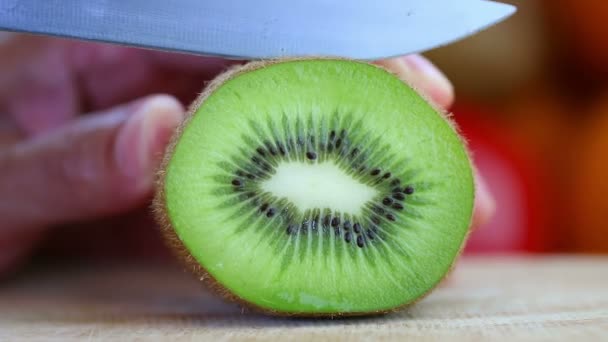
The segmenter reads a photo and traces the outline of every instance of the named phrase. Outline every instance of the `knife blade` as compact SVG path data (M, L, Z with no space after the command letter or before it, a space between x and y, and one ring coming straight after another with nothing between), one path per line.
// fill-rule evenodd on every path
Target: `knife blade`
M12 31L122 44L140 47L230 58L247 59L273 58L289 56L336 56L367 60L384 58L424 51L459 40L506 18L515 12L515 6L483 0L358 0L346 1L324 0L291 1L277 0L157 0L3 0L0 4L0 29Z

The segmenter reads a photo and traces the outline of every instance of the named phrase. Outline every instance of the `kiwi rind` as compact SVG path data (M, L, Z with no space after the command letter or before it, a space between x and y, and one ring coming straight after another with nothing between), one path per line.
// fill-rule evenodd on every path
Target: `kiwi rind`
M300 317L344 317L377 315L395 312L412 305L423 299L435 289L452 271L459 256L463 250L471 230L467 231L457 253L444 276L431 286L424 294L413 301L390 309L384 310L353 312L321 312L317 313L305 312L280 311L258 305L242 298L227 289L219 282L193 257L177 234L171 223L166 206L165 187L165 174L174 150L185 128L206 99L227 81L242 74L261 69L274 64L294 61L320 59L327 60L348 60L340 58L315 57L313 58L296 58L256 61L234 66L227 70L211 81L200 95L190 105L183 121L174 132L167 147L157 174L154 200L152 206L155 217L160 226L162 235L166 243L186 269L194 274L208 288L228 301L236 302L258 311L277 316ZM471 160L471 154L466 141L461 134L456 124L452 119L450 114L441 108L406 80L399 79L417 92L449 125L457 135L462 143L466 154ZM378 68L394 74L391 70L379 65L373 64ZM350 60L352 62L369 64L364 62Z

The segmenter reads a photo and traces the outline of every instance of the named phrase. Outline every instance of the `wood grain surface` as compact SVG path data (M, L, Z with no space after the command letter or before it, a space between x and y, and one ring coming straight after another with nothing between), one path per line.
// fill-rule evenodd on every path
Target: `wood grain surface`
M464 258L448 281L420 303L402 312L379 317L324 320L318 319L296 319L268 317L222 301L203 290L195 279L175 267L164 265L89 265L53 267L30 270L16 277L0 282L0 341L41 340L58 340L129 341L134 340L207 341L243 340L266 341L354 341L361 340L400 341L411 340L432 341L523 340L546 341L570 340L587 341L608 341L608 258L596 257L553 257L506 257Z

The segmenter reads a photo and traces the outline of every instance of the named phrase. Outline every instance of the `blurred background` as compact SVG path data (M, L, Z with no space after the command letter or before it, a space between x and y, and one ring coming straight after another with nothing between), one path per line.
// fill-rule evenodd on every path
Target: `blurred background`
M480 171L486 178L497 202L497 214L493 220L473 233L467 253L526 252L549 252L604 253L608 251L608 0L512 0L507 2L519 6L518 14L505 22L466 40L425 54L444 71L455 84L457 103L453 110L456 119L469 142Z
M440 67L455 84L457 102L452 111L473 152L474 159L496 198L497 212L493 220L473 233L466 250L468 254L513 253L608 253L608 0L512 0L508 2L519 6L519 12L509 20L466 40L425 54ZM141 224L141 214L119 219L124 223L119 226L112 220L99 222L97 229L65 228L61 234L54 234L40 254L98 255L122 258L126 255L167 256L156 230L151 235L150 228L153 224L148 209L141 210L147 223Z

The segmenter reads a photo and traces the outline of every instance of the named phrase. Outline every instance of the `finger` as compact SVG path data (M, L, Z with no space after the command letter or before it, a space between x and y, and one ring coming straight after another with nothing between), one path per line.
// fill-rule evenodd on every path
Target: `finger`
M202 56L172 52L145 50L137 48L116 46L111 44L78 41L72 43L69 47L69 53L68 55L70 63L75 69L80 71L89 69L93 65L97 65L107 67L113 67L121 65L127 60L136 60L140 65L145 64L156 67L168 68L175 71L200 72L216 72L237 63L241 63L243 61L235 60L230 60L222 58ZM125 68L125 72L129 72L129 68Z
M6 147L14 144L23 139L23 135L19 130L15 123L9 120L4 120L0 119L0 150Z
M493 216L496 210L496 206L495 201L490 191L484 178L476 171L475 180L476 188L474 208L472 223L472 228L475 229L489 222L489 221Z
M11 39L4 42L0 47L2 58L0 62L0 105L4 111L11 114L14 121L25 134L30 136L40 134L57 128L76 115L79 106L77 92L72 73L66 61L64 46L59 40L23 35L16 35Z
M183 118L183 108L176 100L168 96L153 96L128 105L115 108L105 113L98 113L79 120L51 134L17 145L7 152L0 154L0 205L0 235L11 228L36 227L98 217L125 211L145 203L152 190L154 175L162 153L171 135Z
M94 109L103 108L147 94L160 92L167 93L189 99L199 93L206 82L238 61L229 61L224 59L138 49L134 48L118 47L113 45L85 42L79 42L70 46L70 61L78 75L79 83L82 87L82 95L88 107Z
M228 68L233 65L243 63L243 60L233 60L222 58L191 55L177 53L173 53L157 51L150 51L148 56L153 63L159 66L177 71L188 72L193 72L207 74L216 74Z
M421 92L433 102L439 106L446 109L450 107L454 100L454 90L451 83L444 74L429 61L425 58L419 55L411 55L403 57L378 61L376 63L395 73Z

